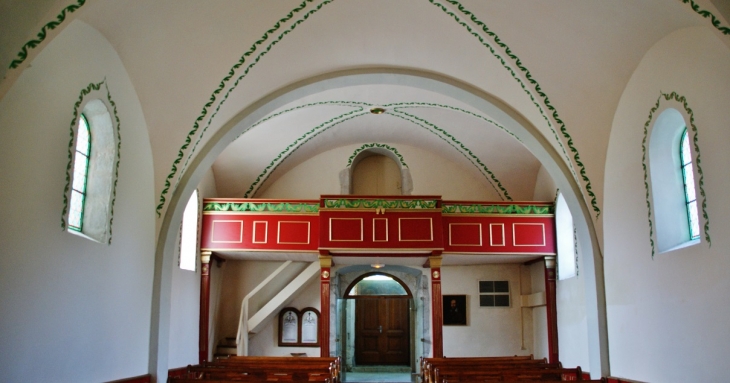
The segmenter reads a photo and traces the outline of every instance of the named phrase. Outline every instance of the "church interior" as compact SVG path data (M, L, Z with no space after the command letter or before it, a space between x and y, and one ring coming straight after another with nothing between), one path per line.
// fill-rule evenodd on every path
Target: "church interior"
M558 361L566 368L580 367L587 377L618 382L729 382L723 365L730 350L730 259L730 207L720 200L730 181L730 2L723 0L500 1L488 0L1 0L0 5L0 228L0 369L6 382L106 382L142 376L149 382L165 382L174 371L225 355L339 357L345 383L349 372L398 371L417 377L420 358L517 356Z

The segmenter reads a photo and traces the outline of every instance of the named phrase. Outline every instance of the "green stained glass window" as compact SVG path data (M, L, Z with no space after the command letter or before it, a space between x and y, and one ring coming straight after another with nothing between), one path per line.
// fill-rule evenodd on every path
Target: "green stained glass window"
M684 186L686 207L689 227L690 239L698 239L700 235L699 222L696 198L693 167L687 129L685 128L682 134L680 149L680 155L683 179Z
M83 216L89 166L89 158L91 150L91 137L88 122L85 116L82 114L78 122L76 145L76 150L74 163L69 220L69 229L77 231L81 231L83 226Z

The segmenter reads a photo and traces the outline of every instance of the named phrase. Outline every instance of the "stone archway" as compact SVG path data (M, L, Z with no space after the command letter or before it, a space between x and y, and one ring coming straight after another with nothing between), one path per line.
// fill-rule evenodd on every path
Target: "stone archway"
M342 357L345 370L354 366L354 305L345 298L347 288L355 281L367 274L372 274L375 270L369 265L354 265L344 267L336 270L332 278L331 291L331 302L336 302L330 306L330 328L334 330L330 332L330 350L334 350L337 355ZM411 294L410 355L410 366L411 372L415 371L417 360L422 356L428 356L431 351L430 310L430 296L428 275L424 273L419 269L403 266L394 266L388 265L377 270L378 273L396 277Z
M563 193L573 217L579 243L584 244L585 298L590 370L603 374L608 372L608 342L603 263L591 211L582 193L582 187L573 176L568 166L546 137L520 113L493 95L469 84L460 82L452 78L410 69L392 68L369 68L335 72L309 78L282 88L263 97L238 113L216 132L200 150L180 179L178 186L172 194L160 228L157 244L152 302L151 349L151 364L156 366L158 372L162 377L167 371L166 359L168 354L172 266L176 258L177 232L184 208L192 193L213 163L227 145L261 119L291 101L326 90L366 84L398 84L435 92L468 104L498 121L507 129L520 137L523 143L538 159ZM330 338L331 347L335 345L333 332Z

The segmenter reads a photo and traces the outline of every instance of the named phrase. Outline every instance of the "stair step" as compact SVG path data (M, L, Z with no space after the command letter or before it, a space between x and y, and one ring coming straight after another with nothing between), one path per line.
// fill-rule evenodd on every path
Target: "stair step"
M224 346L219 345L217 348L217 353L221 354L236 355L237 353L237 349L236 347Z

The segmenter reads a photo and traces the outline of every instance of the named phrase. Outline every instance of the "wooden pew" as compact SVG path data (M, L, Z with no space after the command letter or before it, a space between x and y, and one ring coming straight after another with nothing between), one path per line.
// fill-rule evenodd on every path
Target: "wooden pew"
M446 358L424 358L421 362L421 375L422 383L435 383L434 374L436 368L441 368L442 372L449 370L463 370L472 369L476 367L488 367L492 369L527 368L539 367L544 368L559 368L563 366L559 365L548 365L546 359L534 359L530 356L498 357L480 357Z
M321 369L331 365L332 378L333 382L339 382L341 374L341 357L274 357L252 356L233 356L226 359L220 359L209 364L233 365L238 366L263 366L277 369L302 368L310 368L314 371L318 365Z
M517 380L515 381L509 381L507 382L514 383L553 383L561 381L562 380ZM606 383L608 382L605 377L597 380L583 380L580 382L587 383ZM460 383L486 383L483 381L460 381L462 382L457 382Z
M190 366L188 377L212 379L256 379L268 381L296 381L319 382L334 382L334 377L333 366L329 365L303 366L288 366L284 367L268 363L258 366L237 366L233 365L225 366L220 365L216 366Z
M448 382L512 382L526 380L548 380L553 381L576 380L582 380L582 371L580 367L574 368L537 368L533 367L527 368L508 368L496 369L489 367L479 366L475 366L471 368L450 370L444 374L438 367L435 371L434 380L439 383Z
M188 366L186 376L182 378L186 380L194 380L198 382L225 381L245 381L256 382L263 381L339 383L340 369L340 358L298 357L241 357L235 356L224 359L220 359L197 366ZM167 382L174 383L183 383L183 379L171 378Z
M169 378L167 383L267 383L273 381L252 377L248 377L240 379L216 379L196 378L192 378L176 377L174 378ZM308 383L305 381L289 380L291 381L285 381L288 383Z

